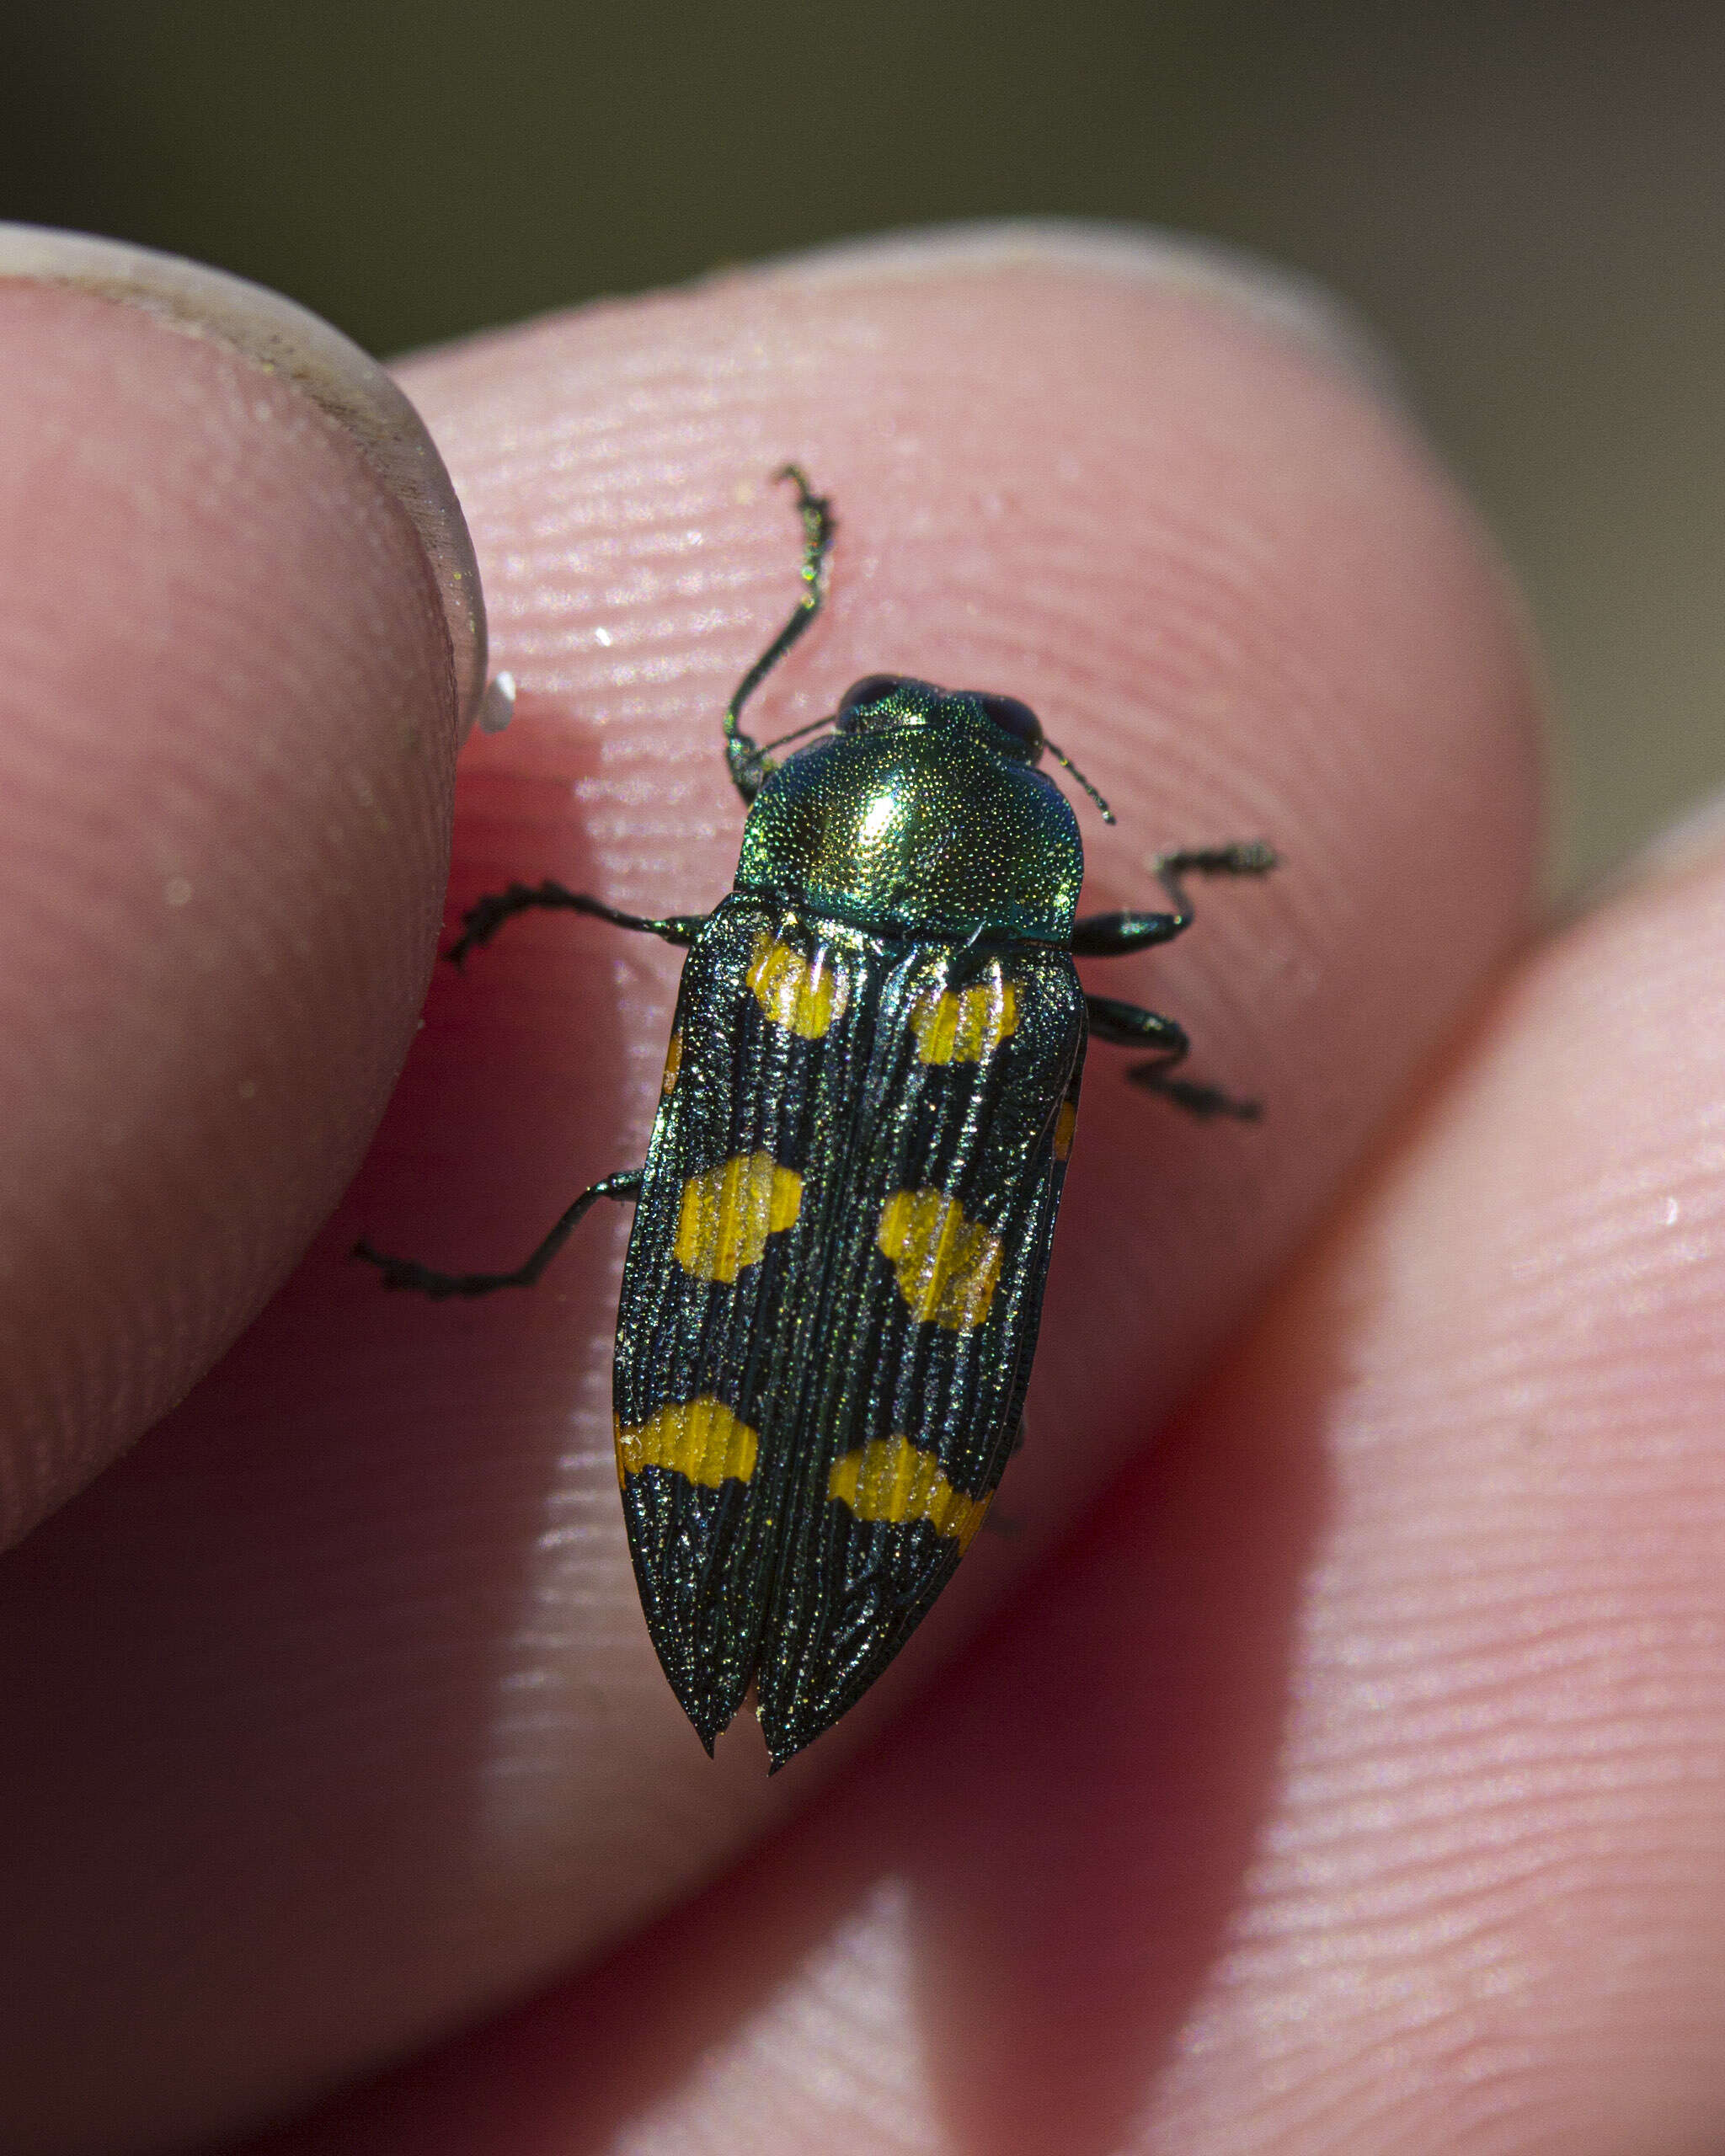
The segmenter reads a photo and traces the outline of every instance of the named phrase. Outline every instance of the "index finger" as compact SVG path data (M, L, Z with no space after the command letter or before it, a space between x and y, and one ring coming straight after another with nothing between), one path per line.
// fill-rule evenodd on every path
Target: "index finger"
M766 475L794 454L836 499L842 524L830 617L762 699L775 732L820 715L852 677L887 668L1021 696L1115 805L1119 830L1089 830L1089 907L1144 903L1151 857L1173 842L1268 836L1287 864L1266 886L1202 891L1199 926L1165 956L1095 969L1095 984L1170 1011L1194 1035L1200 1074L1268 1101L1262 1128L1192 1127L1134 1091L1095 1049L1049 1289L1027 1444L1002 1501L1023 1533L983 1541L912 1648L842 1727L771 1785L746 1732L708 1764L664 1684L640 1621L614 1497L607 1367L623 1222L591 1223L537 1293L451 1310L377 1296L341 1261L358 1230L456 1267L513 1263L584 1182L638 1161L658 1086L676 959L584 921L531 921L434 991L424 1035L366 1176L294 1288L169 1426L20 1555L4 1652L33 1659L41 1724L17 1731L7 1847L38 1852L18 1897L17 1967L76 1957L77 1977L19 2000L40 2116L100 2106L107 2139L208 2127L382 2057L611 1940L692 1888L878 1731L1159 1420L1300 1238L1526 922L1535 826L1532 704L1517 623L1487 548L1430 456L1322 339L1199 277L1049 243L832 257L527 328L409 369L474 526L499 660L522 685L516 724L468 764L452 899L546 873L639 911L702 910L729 882L740 819L718 751L716 712L793 593L793 540ZM292 1847L318 1850L316 1880L286 1897L259 1857L291 1823ZM47 1793L101 1759L104 1774L74 1837ZM96 2034L109 2067L99 2091L74 2070Z

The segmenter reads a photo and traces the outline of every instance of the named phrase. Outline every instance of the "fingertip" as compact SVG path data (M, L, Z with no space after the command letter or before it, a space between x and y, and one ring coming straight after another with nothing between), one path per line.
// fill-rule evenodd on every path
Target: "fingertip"
M278 292L210 265L114 239L54 228L0 221L0 279L86 294L138 312L195 339L216 341L292 385L347 438L414 527L441 600L463 731L483 709L488 696L486 622L470 535L442 459L419 415L391 374L333 325Z
M280 1280L354 1170L410 1038L431 956L446 849L457 699L446 611L419 529L360 445L276 367L135 306L34 277L0 282L0 362L9 416L0 445L0 1058L10 1110L0 1137L0 1334L6 1339L0 1533L14 1536L92 1475L187 1389Z

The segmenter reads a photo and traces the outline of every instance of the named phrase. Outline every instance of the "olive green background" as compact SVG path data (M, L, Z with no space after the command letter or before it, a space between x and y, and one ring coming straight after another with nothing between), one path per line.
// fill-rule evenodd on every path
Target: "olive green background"
M1030 212L1172 223L1263 250L1331 281L1399 353L1410 395L1485 506L1532 600L1557 686L1558 883L1599 869L1725 771L1725 9L1714 5L1261 5L876 0L636 0L627 7L531 0L322 0L283 6L216 0L57 0L0 24L0 215L110 232L210 259L286 291L384 353L602 293L634 290L771 251L901 224Z

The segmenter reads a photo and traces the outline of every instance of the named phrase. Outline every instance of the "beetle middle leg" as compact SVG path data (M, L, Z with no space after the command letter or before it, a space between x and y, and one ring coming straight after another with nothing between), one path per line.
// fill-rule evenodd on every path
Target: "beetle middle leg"
M587 894L574 892L548 878L534 886L513 882L503 892L484 894L464 911L462 934L442 956L459 968L470 951L488 942L507 919L531 910L569 910L598 918L623 928L653 934L676 946L690 945L708 918L704 915L643 916L621 910Z
M590 1186L577 1197L521 1266L505 1273L443 1273L414 1261L381 1254L363 1240L355 1245L352 1256L380 1268L387 1288L410 1290L439 1300L453 1297L478 1298L505 1288L533 1286L587 1211L602 1197L624 1203L638 1198L645 1170L621 1171Z
M1184 1060L1189 1050L1188 1037L1177 1022L1146 1008L1086 992L1085 1001L1093 1036L1119 1047L1149 1049L1154 1052L1150 1059L1134 1065L1126 1074L1132 1083L1162 1096L1201 1120L1225 1115L1242 1121L1256 1121L1262 1113L1259 1102L1235 1097L1215 1087L1172 1075L1176 1066Z

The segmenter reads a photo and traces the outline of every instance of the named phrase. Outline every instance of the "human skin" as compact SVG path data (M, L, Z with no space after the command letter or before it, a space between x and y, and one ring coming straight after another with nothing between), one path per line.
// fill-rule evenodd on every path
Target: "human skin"
M1537 926L1538 695L1517 603L1458 492L1336 323L1165 250L1051 233L952 237L813 259L510 331L403 367L467 508L516 719L464 755L449 901L546 873L641 910L702 909L728 888L741 819L718 750L718 712L794 593L795 521L770 472L795 455L839 512L830 612L760 697L763 737L819 717L855 676L888 668L1021 696L1115 807L1117 830L1084 819L1090 909L1143 902L1160 847L1267 835L1285 865L1264 884L1197 887L1198 925L1170 950L1084 970L1188 1027L1195 1073L1267 1100L1260 1126L1197 1126L1124 1084L1120 1055L1092 1048L1022 1453L958 1581L885 1681L780 1776L740 1724L708 1763L662 1682L636 1607L611 1465L607 1360L625 1214L590 1219L537 1292L453 1308L387 1294L347 1256L358 1233L442 1265L511 1263L584 1182L641 1158L666 1035L676 954L585 920L528 919L430 989L462 683L421 537L376 467L280 373L88 291L0 282L0 380L29 423L0 433L0 602L11 609L0 775L0 990L13 1081L0 1157L0 1320L16 1344L3 1478L20 1538L0 1565L0 1890L7 2148L384 2152L1189 2152L1691 2150L1717 2139L1725 2015L1725 1467L1721 1462L1725 871L1702 829L1554 929ZM404 1055L407 1067L357 1182L334 1206Z

